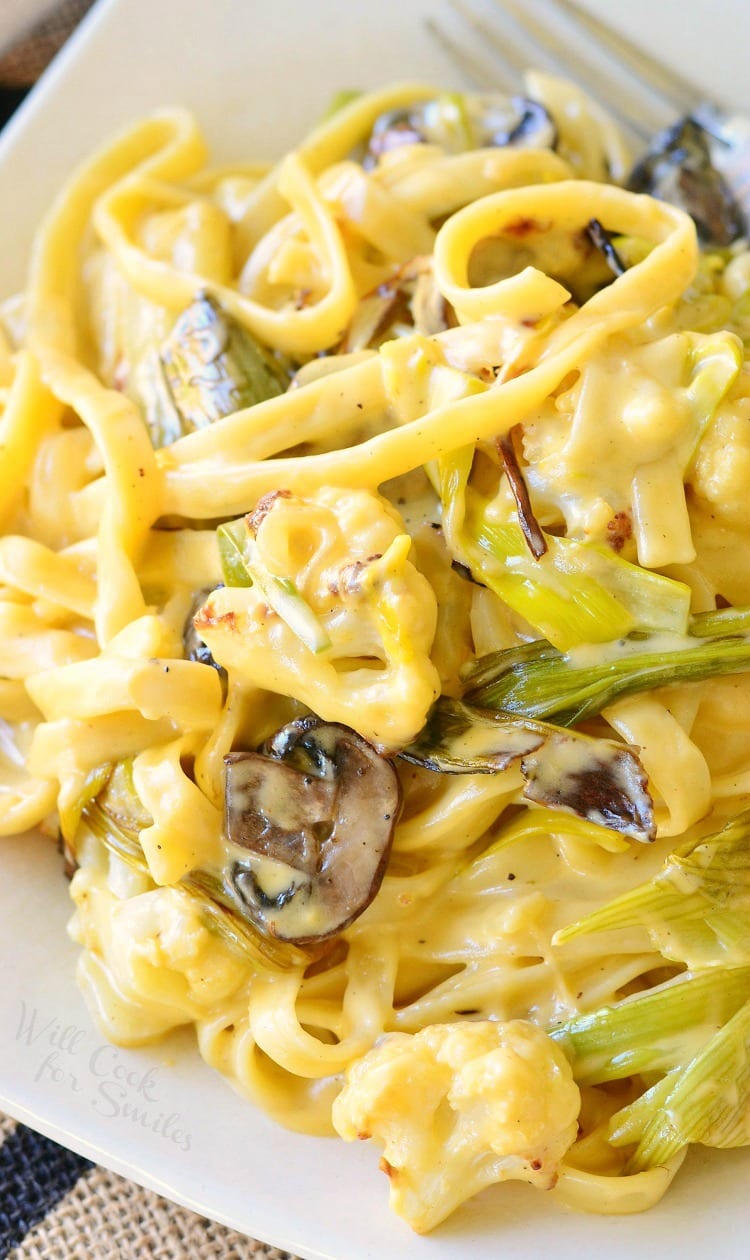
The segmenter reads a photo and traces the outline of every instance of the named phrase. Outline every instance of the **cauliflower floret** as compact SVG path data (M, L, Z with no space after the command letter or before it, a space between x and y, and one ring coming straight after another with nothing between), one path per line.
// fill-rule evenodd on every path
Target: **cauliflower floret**
M349 1068L346 1086L333 1104L333 1124L344 1139L371 1138L383 1144L384 1156L381 1165L390 1178L390 1206L419 1233L427 1233L466 1200L491 1183L514 1178L547 1189L556 1183L560 1161L576 1137L580 1095L567 1060L555 1043L537 1026L524 1020L431 1025L415 1034L389 1033L362 1059Z
M689 480L697 495L709 503L713 512L722 520L731 525L746 527L750 521L750 398L741 398L721 408L699 446Z
M736 335L725 331L709 334L681 331L635 346L631 335L614 338L585 364L575 385L524 421L525 478L536 504L548 517L563 516L569 537L617 543L619 522L632 523L639 562L649 568L688 562L693 555L683 484L702 435L735 384L742 364L742 346Z
M85 950L78 964L78 978L86 999L107 1038L122 1044L137 1044L187 1022L199 1019L232 996L249 977L249 965L231 953L201 920L192 899L179 888L163 887L121 898L113 894L103 870L85 866L76 871L70 889L77 908L69 931Z
M368 491L327 488L303 497L280 491L263 499L246 519L253 541L254 560L274 582L280 581L305 603L305 615L314 617L322 641L315 650L304 641L280 607L275 611L258 583L249 587L223 587L213 592L195 619L195 628L218 662L247 682L298 699L326 721L347 724L374 744L393 749L409 742L422 728L429 708L440 691L440 679L429 655L437 623L437 601L429 583L408 558L412 543L397 512L380 496Z

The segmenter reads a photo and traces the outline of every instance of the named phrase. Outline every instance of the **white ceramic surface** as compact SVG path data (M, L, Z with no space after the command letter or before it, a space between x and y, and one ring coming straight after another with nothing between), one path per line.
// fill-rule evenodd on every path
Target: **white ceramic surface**
M69 906L59 858L50 844L36 837L3 842L0 851L0 1107L98 1161L214 1218L313 1260L463 1260L499 1256L512 1260L548 1253L561 1260L602 1253L612 1260L657 1256L662 1260L733 1260L746 1252L748 1154L696 1153L662 1204L645 1217L590 1218L562 1211L540 1194L513 1185L481 1195L428 1239L418 1238L388 1212L386 1181L377 1170L378 1151L368 1146L308 1139L281 1131L202 1064L188 1035L180 1035L151 1050L125 1052L105 1047L91 1025L72 978L76 951L65 936ZM153 106L182 102L196 109L219 156L270 157L292 143L321 111L335 88L420 76L456 85L460 81L423 29L423 18L440 0L273 0L103 0L0 139L0 291L12 292L22 281L33 226L72 164L110 131ZM618 22L735 105L750 107L746 67L750 11L745 0L629 0L629 6L590 0L590 7Z

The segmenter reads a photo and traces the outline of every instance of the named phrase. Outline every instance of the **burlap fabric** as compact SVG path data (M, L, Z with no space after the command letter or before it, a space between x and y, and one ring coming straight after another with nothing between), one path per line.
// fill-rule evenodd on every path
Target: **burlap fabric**
M94 0L60 0L42 19L21 30L16 38L0 57L0 84L5 88L25 89L33 85L91 6Z
M0 1148L0 1257L4 1260L252 1260L296 1260L288 1254L255 1241L175 1205L155 1193L140 1188L128 1180L88 1163L0 1114L0 1137L5 1139ZM72 1182L71 1188L36 1221L39 1212L65 1181ZM3 1160L3 1151L13 1145L12 1159Z
M162 1197L93 1164L0 1114L0 1260L251 1260L293 1260L297 1259L177 1206ZM93 0L63 0L40 21L23 31L0 58L0 122L12 111L49 63L89 8Z

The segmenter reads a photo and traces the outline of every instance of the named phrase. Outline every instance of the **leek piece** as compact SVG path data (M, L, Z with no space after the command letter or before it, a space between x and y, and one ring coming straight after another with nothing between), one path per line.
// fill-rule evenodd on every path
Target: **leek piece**
M428 413L477 394L486 392L489 386L477 377L453 367L447 363L441 345L432 338L415 333L407 337L393 339L380 346L379 353L383 385L388 404L399 424L408 424ZM434 474L434 462L427 466L428 475Z
M440 144L449 152L457 153L477 148L477 140L471 118L466 97L463 93L453 91L443 93L425 107L430 137Z
M290 381L285 365L261 345L209 295L200 292L194 300L178 317L171 331L159 349L153 347L138 361L133 382L136 398L143 409L154 448L161 448L236 411L284 393Z
M286 623L293 632L312 653L318 654L330 649L331 641L325 629L310 606L300 594L296 585L292 579L276 576L254 561L250 569L253 580L270 606Z
M293 945L261 936L243 915L241 902L232 895L231 887L218 873L195 870L173 886L193 900L204 925L222 939L224 943L244 960L268 970L269 966L285 969L298 965L307 966L311 960L310 954ZM141 804L132 782L132 762L126 761L109 770L108 782L98 796L84 805L80 821L107 849L132 868L149 879L150 873L140 839L140 830L153 822Z
M636 468L631 491L633 518L640 562L650 568L660 568L672 563L690 563L695 557L690 518L685 495L685 476L703 437L717 410L736 380L743 362L741 343L733 333L722 331L711 336L691 332L677 335L680 346L687 343L686 365L687 385L678 392L686 404L691 421L687 441Z
M700 424L695 449L719 406L736 380L743 365L743 354L742 343L735 334L722 330L712 337L692 337L688 360L690 379L686 392L689 405Z
M221 525L217 528L217 540L224 584L230 587L249 587L253 585L253 581L248 570L246 555L250 536L244 517Z
M160 353L155 345L138 359L129 389L132 396L144 414L153 447L159 449L170 445L184 435L186 431L183 419L176 406L165 376Z
M629 931L644 937L668 959L683 962L692 968L719 964L740 965L750 961L750 809L729 820L718 832L689 841L667 858L661 871L652 879L604 905L590 915L559 930L553 942L558 945L580 936L603 931Z
M415 741L402 750L399 756L427 769L444 773L493 773L504 770L517 759L526 782L524 795L529 799L554 809L564 810L643 842L653 840L655 833L653 806L643 768L632 750L611 741L598 739L515 715L472 708L458 701L442 697L433 705L426 724Z
M106 763L92 769L86 775L80 790L73 800L66 802L65 806L60 805L59 814L60 832L63 840L71 849L75 857L74 843L84 809L93 802L109 781L113 768L112 763Z
M539 560L530 554L517 521L497 522L490 517L487 503L468 485L475 449L467 446L437 461L445 534L453 554L468 565L473 574L558 648L565 649L584 643L608 642L639 628L683 633L687 627L690 593L687 585L648 571L626 561L604 546L545 534L548 550Z
M354 102L362 96L362 89L344 88L334 92L326 108L319 121L321 123L328 121L341 110Z
M750 1001L746 1001L683 1068L672 1072L634 1103L617 1113L610 1123L609 1141L614 1145L627 1145L637 1141L637 1146L625 1171L633 1173L663 1164L685 1146L695 1143L718 1147L732 1147L746 1144L750 1138Z
M730 607L696 614L691 618L689 631L692 636L701 638L733 634L737 635L750 634L750 608L740 607Z
M217 527L217 537L224 581L227 587L249 586L256 585L268 604L286 623L310 651L317 654L327 650L331 645L327 632L310 606L302 596L292 579L274 574L258 558L254 536L244 517Z
M178 319L160 351L160 359L172 399L181 418L184 433L192 432L233 413L284 393L288 385L288 375L281 364L209 295L201 292Z
M601 1009L575 1017L549 1033L565 1052L572 1065L576 1082L587 1085L625 1078L633 1074L669 1071L691 1059L750 996L750 966L707 968L699 973L680 977Z
M593 654L587 651L563 653L542 639L481 657L466 675L466 700L471 704L505 710L567 726L583 721L623 697L662 686L750 671L750 614L731 609L694 618L689 635L662 634L635 636L603 645Z
M612 238L612 242L626 270L635 266L646 259L655 247L655 243L645 238L625 235L615 234Z
M540 836L551 836L575 839L594 844L607 852L618 853L628 850L628 843L622 836L609 828L572 815L561 816L560 812L547 808L540 807L527 810L502 827L496 838L474 861L474 865L480 864L519 841L525 841Z

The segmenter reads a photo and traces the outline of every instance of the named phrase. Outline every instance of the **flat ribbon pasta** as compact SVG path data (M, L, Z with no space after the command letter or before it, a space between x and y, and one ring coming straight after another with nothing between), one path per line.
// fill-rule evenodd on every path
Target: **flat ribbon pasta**
M664 893L669 867L750 800L743 679L731 676L645 687L573 713L527 682L533 653L558 675L608 662L612 677L646 637L664 654L699 651L700 624L750 591L744 543L750 468L744 445L750 402L740 281L750 264L740 242L726 256L701 254L693 221L675 206L623 190L607 176L625 157L609 122L566 85L541 77L537 92L557 122L557 150L515 145L522 134L477 128L478 102L409 82L358 97L336 111L278 163L207 166L206 142L187 110L160 111L117 136L74 173L37 232L25 295L0 311L0 832L58 831L71 867L79 984L107 1037L133 1045L192 1024L202 1056L277 1119L303 1132L333 1133L332 1101L380 1081L394 1133L416 1124L415 1150L430 1154L432 1114L440 1120L437 1166L460 1165L447 1123L477 1096L482 1125L492 1113L492 1080L541 1082L519 1110L567 1117L542 1151L498 1153L496 1171L549 1186L564 1203L594 1211L635 1212L657 1201L680 1166L682 1147L643 1171L616 1135L632 1133L711 1033L706 1024L651 1039L658 1066L607 1060L608 1033L581 1069L588 1020L610 1020L619 1037L631 1004L707 978L636 920L601 936L595 923L605 908ZM260 930L252 907L284 906L324 870L336 826L365 848L372 823L387 824L384 855L366 900L327 934ZM642 845L568 790L602 748L633 765L656 821ZM697 929L701 959L717 940L733 959L716 1007L723 1036L743 984L744 925L718 875L711 911ZM347 814L338 778L363 749L393 781L390 802ZM445 754L462 697L471 722L502 726L500 752L465 734L460 757ZM515 653L500 705L470 680L489 655ZM537 749L555 738L557 800L534 791ZM230 782L245 762L277 775L260 804ZM465 1041L494 1043L482 1070L460 1059ZM704 867L682 880L689 924ZM340 757L324 741L343 726L350 743ZM547 1048L514 1076L513 1054ZM695 1139L728 1144L719 1122ZM580 1100L580 1133L567 1114ZM315 808L298 803L312 784ZM266 861L277 883L258 880Z

